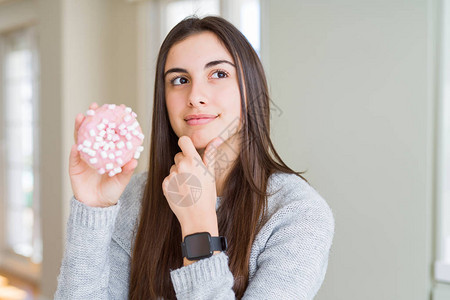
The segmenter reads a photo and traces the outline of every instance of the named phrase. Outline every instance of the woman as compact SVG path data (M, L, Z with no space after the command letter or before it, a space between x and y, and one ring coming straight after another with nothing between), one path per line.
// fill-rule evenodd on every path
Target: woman
M149 172L131 176L137 163L134 159L124 166L122 173L111 178L97 174L80 159L75 144L72 148L69 171L74 195L71 201L71 213L68 225L67 243L55 298L60 299L226 299L312 299L322 284L328 264L328 257L334 233L334 218L328 205L303 177L285 165L271 143L269 131L270 110L267 85L263 69L258 57L244 36L230 23L219 17L191 18L182 21L172 29L161 46L157 62L151 140ZM215 248L201 242L208 234L221 243ZM84 117L80 113L75 121L75 135ZM204 246L213 252L203 258Z

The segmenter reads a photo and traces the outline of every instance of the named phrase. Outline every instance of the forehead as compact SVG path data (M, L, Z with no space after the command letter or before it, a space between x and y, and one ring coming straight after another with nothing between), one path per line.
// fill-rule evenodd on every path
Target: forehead
M225 59L233 63L234 63L232 57L219 38L213 33L209 31L206 31L194 34L181 41L174 44L169 50L166 63L165 70L175 67L185 67L191 65L195 65L199 64L202 68L207 63L214 60Z

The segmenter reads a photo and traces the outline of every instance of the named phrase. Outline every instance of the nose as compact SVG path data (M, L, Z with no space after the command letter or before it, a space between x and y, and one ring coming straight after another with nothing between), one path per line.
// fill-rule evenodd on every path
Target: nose
M193 81L191 84L191 88L190 92L188 96L188 105L192 107L196 107L203 106L208 103L208 98L206 94L206 89L204 85L200 82L196 81L197 82Z

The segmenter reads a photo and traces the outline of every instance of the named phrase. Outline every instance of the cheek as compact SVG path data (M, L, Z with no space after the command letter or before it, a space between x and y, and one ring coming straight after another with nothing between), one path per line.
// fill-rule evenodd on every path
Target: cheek
M234 90L232 94L230 95L229 99L230 103L229 101L228 111L234 116L239 116L240 118L241 112L241 103L240 94L239 90Z
M177 101L177 97L176 97L173 95L166 95L166 105L168 112L169 116L171 119L175 117L179 112L181 108L179 101Z
M235 113L240 111L241 102L240 97L240 92L238 87L233 84L234 85L230 86L224 90L223 91L221 97L221 102L226 110L227 111Z

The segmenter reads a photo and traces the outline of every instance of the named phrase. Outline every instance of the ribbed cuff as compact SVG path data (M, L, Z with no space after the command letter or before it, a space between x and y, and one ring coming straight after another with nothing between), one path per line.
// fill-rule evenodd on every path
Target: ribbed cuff
M73 196L71 200L71 211L69 219L69 223L79 226L86 227L92 229L107 228L105 227L114 226L115 220L120 208L120 200L116 205L104 208L98 207L90 207L79 201Z
M174 289L177 294L182 294L193 289L197 285L203 285L208 283L219 277L223 276L230 272L228 265L228 256L223 252L208 258L200 260L190 265L174 270L170 273Z

